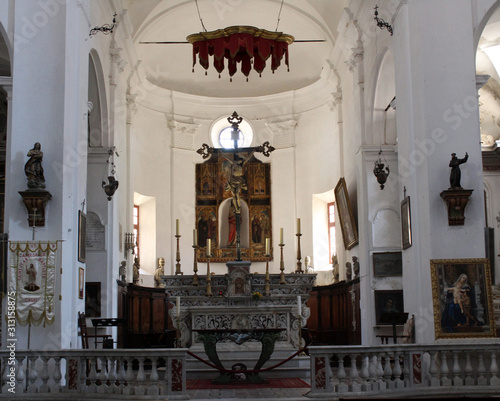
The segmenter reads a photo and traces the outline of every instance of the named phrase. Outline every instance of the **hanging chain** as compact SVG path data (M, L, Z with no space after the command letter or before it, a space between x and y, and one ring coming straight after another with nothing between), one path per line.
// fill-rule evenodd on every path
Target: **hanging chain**
M275 30L276 32L278 31L278 27L280 22L280 17L284 1L285 0L282 0L278 16L277 25Z
M207 29L205 27L202 19L201 16L198 3L198 0L195 0L196 5L198 14L202 27L203 28L206 33L207 31Z

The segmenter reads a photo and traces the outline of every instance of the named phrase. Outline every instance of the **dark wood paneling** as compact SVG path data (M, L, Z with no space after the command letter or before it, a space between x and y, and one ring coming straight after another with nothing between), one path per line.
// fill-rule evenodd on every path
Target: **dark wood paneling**
M327 286L322 286L314 287L311 293L307 304L311 311L311 315L308 320L307 326L309 335L314 344L319 345L352 345L361 344L361 330L360 307L359 298L360 294L359 287L359 278L348 282L344 281ZM351 294L351 290L355 290L354 305ZM354 316L355 326L353 323L353 315Z

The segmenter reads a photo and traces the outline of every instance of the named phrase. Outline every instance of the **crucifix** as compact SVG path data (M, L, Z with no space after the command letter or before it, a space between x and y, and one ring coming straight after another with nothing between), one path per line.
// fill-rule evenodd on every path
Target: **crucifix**
M230 191L232 196L231 207L235 217L236 223L236 261L241 261L241 223L242 219L241 212L241 192L248 189L244 173L244 166L252 157L255 152L261 153L268 158L270 153L276 149L266 141L262 145L254 147L238 148L238 141L240 133L239 126L244 119L235 112L227 119L231 126L231 139L233 142L234 149L225 150L221 155L231 164L230 175L225 186L225 191ZM197 152L205 159L213 153L214 149L203 143L202 147ZM244 158L239 155L243 153L248 154ZM231 158L227 153L233 153Z

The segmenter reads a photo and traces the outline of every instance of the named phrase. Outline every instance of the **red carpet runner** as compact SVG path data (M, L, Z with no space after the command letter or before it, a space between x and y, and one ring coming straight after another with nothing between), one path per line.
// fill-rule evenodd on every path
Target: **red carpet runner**
M211 379L201 380L187 380L187 390L202 389L234 389L257 388L309 388L310 386L302 380L298 378L271 378L267 379L268 383L247 383L247 382L223 384L213 384Z

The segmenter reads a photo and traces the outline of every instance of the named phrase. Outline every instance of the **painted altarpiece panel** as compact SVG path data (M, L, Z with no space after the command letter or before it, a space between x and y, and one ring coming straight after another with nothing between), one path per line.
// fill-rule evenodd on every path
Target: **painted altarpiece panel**
M234 212L231 203L232 195L226 185L230 177L233 152L219 149L215 149L210 158L205 162L196 164L196 227L198 231L199 261L206 262L206 240L211 237L212 243L212 255L211 262L224 262L235 260L236 256L235 221ZM264 163L252 156L244 165L243 170L245 186L240 196L241 200L242 221L241 226L241 255L244 260L257 261L265 261L265 238L270 238L272 243L271 174L271 168L270 163ZM238 150L238 155L246 160L251 150L243 149Z

